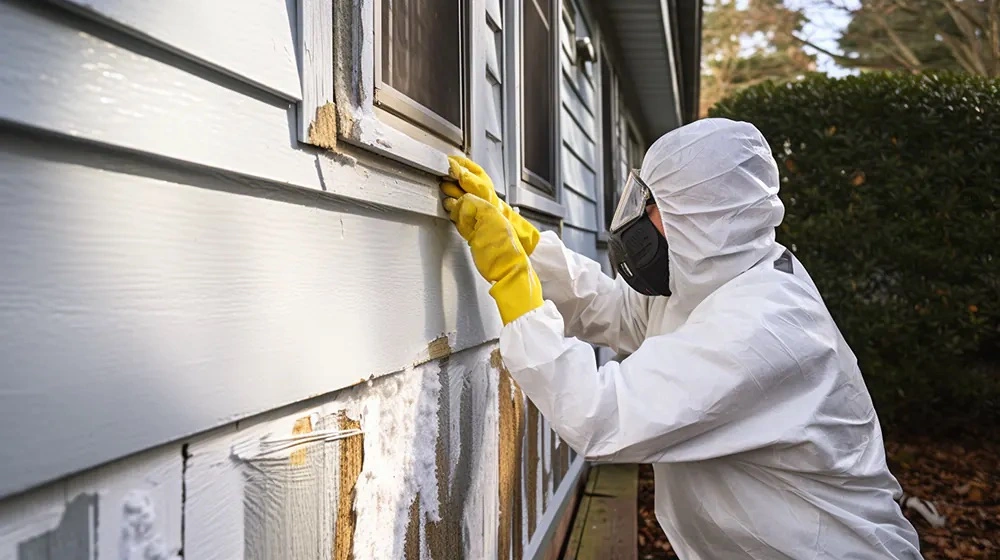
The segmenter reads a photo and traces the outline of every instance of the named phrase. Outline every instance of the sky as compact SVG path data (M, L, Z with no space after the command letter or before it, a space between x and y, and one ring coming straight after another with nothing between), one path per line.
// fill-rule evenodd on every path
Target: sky
M830 7L823 2L819 2L807 0L785 0L785 5L795 9L802 9L809 21L804 27L803 36L812 42L832 52L840 54L841 52L837 45L837 39L851 19L843 11ZM807 52L812 52L817 55L817 65L819 70L835 77L842 77L856 72L841 67L830 57L806 47ZM844 0L843 2L849 9L857 9L860 5L860 0Z
M829 0L784 0L785 5L794 9L802 9L809 21L803 28L803 37L823 48L838 54L842 52L838 47L837 40L840 34L850 21L849 16L842 10L829 6ZM841 67L828 55L818 52L806 46L805 51L816 54L818 70L834 77L840 77L858 72ZM860 5L860 0L836 0L850 9L857 9ZM742 9L746 8L748 0L736 0L736 5Z

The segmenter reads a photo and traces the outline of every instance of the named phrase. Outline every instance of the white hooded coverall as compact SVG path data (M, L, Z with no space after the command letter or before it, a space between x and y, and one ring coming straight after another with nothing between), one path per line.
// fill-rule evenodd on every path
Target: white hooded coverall
M542 282L545 304L503 327L499 345L507 368L533 403L574 450L595 462L653 463L655 473L656 517L681 559L827 559L921 558L916 532L893 499L902 490L887 468L880 425L856 361L803 265L774 239L783 215L777 167L765 139L752 124L706 118L666 134L648 150L640 175L653 193L669 245L671 297L645 297L603 273L599 264L566 248L552 232L544 232L530 259ZM608 347L629 357L597 367L593 348L581 341Z

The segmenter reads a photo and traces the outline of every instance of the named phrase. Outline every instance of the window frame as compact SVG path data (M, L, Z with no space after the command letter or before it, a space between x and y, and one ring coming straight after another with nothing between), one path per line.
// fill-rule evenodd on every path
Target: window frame
M471 20L468 2L458 1L459 39L459 56L460 112L461 126L457 127L452 123L429 108L416 101L383 80L382 54L385 47L383 39L382 18L385 3L399 0L374 0L374 56L373 60L374 72L374 107L379 115L383 111L414 126L418 127L465 151L469 149L470 105L469 55L471 50Z
M304 98L298 105L298 141L324 149L339 152L338 142L344 142L435 176L447 176L449 168L447 156L469 154L475 121L471 115L475 101L472 96L472 65L476 48L470 8L462 19L464 55L461 66L463 74L463 141L461 145L451 143L440 136L375 104L376 42L376 10L383 0L298 0L298 57Z
M550 94L554 110L549 114L549 125L553 133L553 141L562 134L557 127L559 123L555 114L561 111L559 87L560 69L559 48L561 48L561 0L549 0L550 11L547 18L549 29L550 56L552 66L549 70L552 83ZM521 180L539 191L541 195L558 202L558 168L560 164L556 147L560 142L552 141L549 146L553 177L551 183L526 167L524 152L526 142L524 138L525 127L520 126L520 155L521 159L520 172ZM524 52L522 48L518 68L520 80L524 84ZM529 89L525 87L520 87L521 113L527 104L525 95ZM523 29L524 12L521 12L519 24L521 30L520 43L524 47ZM539 9L538 0L521 0L521 7L530 2Z
M560 219L565 216L565 209L562 205L561 119L562 105L561 63L558 58L561 38L561 22L554 33L550 25L549 47L553 57L551 72L553 83L551 92L554 110L550 116L553 135L550 147L553 157L553 179L550 193L532 183L524 165L524 142L522 122L524 117L524 93L522 68L523 54L523 10L525 3L534 0L505 0L503 8L507 25L504 39L507 62L505 73L509 85L504 94L505 104L508 108L505 120L504 145L508 183L508 196L512 205L526 208ZM561 9L561 0L551 0L551 10L557 14Z

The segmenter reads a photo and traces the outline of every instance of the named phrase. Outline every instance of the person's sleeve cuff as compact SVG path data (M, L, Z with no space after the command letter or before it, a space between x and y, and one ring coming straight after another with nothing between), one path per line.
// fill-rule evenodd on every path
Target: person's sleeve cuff
M527 313L503 327L500 334L499 345L506 367L512 372L533 369L540 365L553 362L562 354L565 341L563 319L553 302L546 300L542 306Z

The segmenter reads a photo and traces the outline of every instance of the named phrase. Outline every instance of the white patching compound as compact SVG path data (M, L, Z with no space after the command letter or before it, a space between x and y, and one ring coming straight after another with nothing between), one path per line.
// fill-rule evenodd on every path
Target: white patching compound
M357 514L357 526L354 539L354 552L356 558L397 558L402 556L411 504L420 493L421 550L425 549L425 522L439 520L436 457L436 444L438 432L438 401L440 386L438 364L432 363L375 382L363 399L361 423L365 434L363 470L357 483L354 507ZM394 529L391 541L385 533L390 526Z

